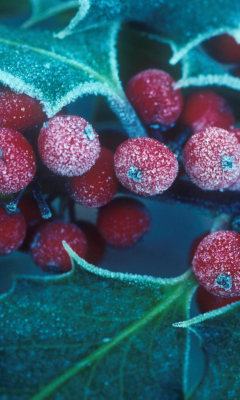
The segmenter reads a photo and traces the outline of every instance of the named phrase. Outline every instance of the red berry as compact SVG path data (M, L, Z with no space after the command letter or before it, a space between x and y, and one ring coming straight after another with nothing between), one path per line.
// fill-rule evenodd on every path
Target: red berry
M46 115L43 111L42 106L39 101L25 94L15 93L9 89L5 88L0 91L0 127L9 128L15 129L22 133L34 128L36 126L43 123L46 118Z
M231 36L227 34L224 34L213 37L205 42L204 45L205 48L213 58L220 62L225 63L239 63L240 61L240 44L236 42L236 40Z
M218 309L233 303L240 300L240 296L234 297L229 297L229 298L217 296L207 291L203 286L199 285L197 289L196 296L196 301L198 306L201 313L203 313Z
M8 215L0 205L0 254L7 254L11 253L20 247L25 237L26 231L26 222L21 212L12 215Z
M189 264L192 265L192 261L193 259L198 246L203 239L203 238L207 236L210 232L205 232L194 239L191 245L189 255Z
M118 182L114 170L114 154L109 150L101 146L101 151L100 155L95 164L89 171L80 176L73 177L68 179L67 188L71 197L78 203L79 203L86 207L100 207L108 203L113 198L117 191L118 187Z
M34 197L30 195L23 195L20 200L18 204L18 208L19 208L25 219L27 227L27 232L23 243L21 246L20 250L27 251L30 249L30 243L32 239L34 233L36 229L40 227L43 223L46 223L46 220L42 218L42 216L37 203Z
M100 145L97 134L89 123L79 116L58 116L54 117L44 124L39 136L38 143L39 153L43 162L49 169L57 174L64 176L74 176L81 175L90 169L94 165L96 160L99 156L100 150Z
M174 79L167 73L161 70L153 69L149 69L138 74L129 81L126 88L126 95L142 121L147 125L159 125L170 126L177 120L182 110L183 102L181 91L174 89Z
M196 132L209 127L219 127L223 129L229 129L234 126L234 116L232 111L225 100L220 96L214 92L205 90L207 91L198 91L191 95L186 99L184 108L181 117L181 122L187 125L191 128L193 132Z
M34 261L44 272L57 273L69 272L72 268L72 263L70 258L63 246L62 241L65 240L68 245L81 257L85 257L87 250L87 243L86 238L82 231L76 226L72 224L63 222L50 222L42 226L36 231L31 244L31 255Z
M134 139L130 139L121 144L115 153L114 160L115 171L118 179L128 189L138 194L148 196L155 195L163 192L171 186L177 176L178 170L178 162L174 154L164 145L155 139L147 138L138 138Z
M100 233L106 241L108 245L121 248L125 248L130 247L137 243L149 230L151 221L151 217L147 207L136 199L128 198L116 198L107 205L100 209L97 224Z
M217 231L205 237L199 245L192 262L194 272L198 280L207 291L216 295L224 297L232 297L240 295L240 236L238 233L229 231Z
M220 128L212 127L195 133L188 141L183 152L183 162L188 176L196 185L205 190L219 190L226 188L236 181L240 173L240 146L234 134Z
M2 128L0 131L0 193L4 194L17 192L25 188L31 181L35 175L36 167L36 160L34 152L30 144L22 134L12 129L6 128Z
M87 252L84 258L88 263L95 265L99 265L99 264L102 260L106 250L106 243L105 241L100 234L96 226L91 223L87 221L77 221L76 224L83 232L86 237L87 241Z

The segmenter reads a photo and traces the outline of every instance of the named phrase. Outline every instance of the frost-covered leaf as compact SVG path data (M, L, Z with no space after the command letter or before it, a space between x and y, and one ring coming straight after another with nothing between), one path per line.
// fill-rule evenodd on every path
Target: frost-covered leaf
M209 0L184 0L180 2L177 0L140 0L80 0L80 7L84 6L86 11L85 15L80 13L75 18L67 28L59 34L59 37L63 37L73 31L73 29L84 29L111 21L135 20L145 23L162 37L169 41L172 47L174 53L171 62L175 63L192 48L211 36L224 32L229 32L240 40L239 22L240 16L240 2L237 0L233 0L230 5L228 0L217 0L210 3Z
M236 90L240 90L240 79L232 75L220 64L212 59L204 53L198 49L194 49L185 56L182 61L183 68L182 69L182 78L178 82L176 86L180 88L181 87L197 86L200 87L210 85L225 86Z
M32 13L31 17L24 23L23 27L27 28L41 21L69 10L75 9L79 7L79 10L77 14L80 18L84 17L88 9L88 4L84 1L80 4L80 0L29 0L31 4L32 8ZM70 24L71 27L71 21Z
M67 247L76 265L72 272L59 277L39 278L19 277L10 293L2 296L0 303L0 346L1 350L0 363L0 374L1 378L0 395L2 400L6 396L7 400L33 400L50 399L73 400L86 399L122 400L132 399L165 400L182 399L183 393L185 366L185 358L187 351L187 331L172 327L172 323L187 317L189 304L195 281L190 272L178 278L172 279L161 279L143 276L114 273L94 267L81 260Z
M187 321L175 324L175 326L191 329L200 339L207 359L206 372L200 384L191 396L191 400L215 399L224 400L235 400L239 398L240 382L239 378L240 360L240 327L239 323L240 309L240 303L238 302L221 309L204 314Z
M76 34L61 40L53 38L52 32L35 30L15 30L0 25L0 82L11 87L14 91L23 92L41 101L45 108L46 113L50 117L57 113L64 106L73 101L78 97L87 94L99 94L106 96L111 108L117 115L127 131L134 136L145 134L142 126L124 94L118 75L115 44L119 27L119 23L112 23L107 26L95 28L82 33Z

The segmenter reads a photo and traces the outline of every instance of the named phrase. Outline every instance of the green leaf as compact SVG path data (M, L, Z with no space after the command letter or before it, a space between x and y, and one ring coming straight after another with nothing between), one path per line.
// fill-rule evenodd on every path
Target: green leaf
M203 86L210 85L225 86L236 90L240 90L240 79L229 74L225 68L220 64L212 59L204 53L196 49L194 49L185 56L182 61L183 68L182 69L182 77L177 83L176 87L180 88L192 86L197 86L201 87Z
M184 0L180 2L177 0L132 0L80 0L80 11L83 6L86 13L79 12L71 22L69 26L57 36L62 37L72 33L74 29L87 29L98 24L103 24L113 20L118 21L130 20L139 21L147 24L152 30L170 43L174 54L171 60L172 64L178 62L189 50L208 38L223 32L228 32L239 40L240 38L239 22L240 16L240 4L238 0L233 0L230 7L228 0L220 0L209 3L209 0Z
M112 23L107 26L95 28L83 33L76 34L61 41L54 38L51 32L35 30L17 30L0 26L0 82L11 87L15 91L25 93L40 100L43 104L48 117L55 115L64 106L70 103L80 96L87 94L100 94L106 97L110 106L119 118L125 129L133 136L145 136L145 131L126 97L119 81L115 46L116 38L119 28L119 23Z
M164 279L110 272L90 265L80 258L65 244L66 248L74 261L75 267L73 271L59 277L39 278L19 277L15 282L13 290L1 298L0 305L1 324L0 337L1 359L5 361L5 368L1 367L1 383L0 392L6 396L8 400L35 400L50 399L73 400L102 399L106 400L139 399L182 399L185 368L185 358L188 346L187 331L177 329L172 327L173 322L188 316L189 303L195 284L195 280L190 271L178 278Z
M205 375L199 385L190 398L192 400L213 399L214 392L214 399L225 400L235 400L239 398L240 381L239 380L240 356L240 330L239 323L240 303L237 302L223 308L199 316L187 321L173 324L178 327L186 328L192 331L200 338L203 349L206 354L207 362Z

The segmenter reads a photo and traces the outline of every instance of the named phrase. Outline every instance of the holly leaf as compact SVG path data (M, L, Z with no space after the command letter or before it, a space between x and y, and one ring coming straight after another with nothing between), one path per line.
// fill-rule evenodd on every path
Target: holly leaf
M185 56L182 61L182 77L177 83L176 87L181 88L192 86L196 86L200 87L210 85L225 86L236 90L240 90L240 79L229 74L227 70L220 64L198 49L194 49Z
M17 92L23 92L41 101L48 116L53 116L65 106L73 101L78 97L88 94L102 95L106 97L110 106L119 118L125 129L133 136L137 135L144 136L145 132L133 109L127 99L122 88L118 75L115 44L119 27L119 23L112 23L107 26L99 27L68 37L61 41L53 37L52 32L33 30L20 30L0 26L0 82Z
M0 306L1 323L0 336L1 360L0 366L1 382L0 392L9 400L74 399L128 399L137 398L154 399L158 398L171 400L183 398L183 390L188 336L186 330L180 330L172 327L173 322L188 316L189 303L195 284L195 280L190 271L178 278L164 279L110 272L93 266L81 259L65 244L74 264L74 270L64 275L45 278L18 277L11 292L1 297Z
M121 21L132 20L145 23L151 29L160 36L169 42L173 51L173 56L170 63L176 63L191 49L210 37L225 32L232 34L239 42L240 38L239 22L240 14L240 4L238 0L233 0L230 7L228 0L220 0L213 2L209 5L209 1L190 0L184 0L181 2L174 0L107 0L79 0L80 4L79 12L71 22L69 26L57 35L60 39L78 29L84 30L96 25L109 23L111 21ZM86 11L81 13L81 8Z
M239 323L240 303L238 302L215 311L209 312L184 322L176 323L173 326L185 328L194 332L200 338L203 349L206 355L206 369L205 374L199 385L189 399L193 400L212 399L214 394L214 398L219 399L223 399L234 400L239 398L239 386L240 350L240 332Z

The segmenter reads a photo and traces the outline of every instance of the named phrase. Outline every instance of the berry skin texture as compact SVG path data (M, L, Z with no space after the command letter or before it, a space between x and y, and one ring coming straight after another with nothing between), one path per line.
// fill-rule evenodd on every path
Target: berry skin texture
M85 236L81 230L76 226L72 224L63 222L50 222L42 226L36 231L31 244L31 255L34 261L44 272L57 274L60 273L69 272L72 268L71 260L68 254L62 245L62 241L65 240L68 245L81 257L85 257L87 250L87 241Z
M240 147L237 139L234 134L220 128L212 127L195 133L188 141L183 151L183 162L187 174L193 183L205 190L218 190L225 189L236 181L240 174Z
M88 263L95 265L99 265L103 258L105 254L106 248L106 243L102 236L100 234L96 226L91 223L87 221L86 221L81 220L76 222L76 224L82 231L86 237L87 241L87 252L84 258Z
M9 254L18 249L21 245L25 237L26 233L26 223L24 218L21 212L11 215L7 214L4 209L0 205L0 255Z
M213 37L205 42L204 45L205 48L213 58L222 63L239 63L240 61L240 46L233 37L227 34L224 34Z
M196 292L196 302L201 313L204 313L221 308L228 305L240 300L240 296L234 297L229 297L229 298L217 296L207 291L203 286L199 285Z
M213 127L213 126L228 130L233 127L235 122L233 113L226 101L220 96L214 92L206 90L202 91L200 90L191 95L186 99L183 111L180 119L182 123L187 125L191 128L194 133L209 127Z
M36 160L34 152L30 144L22 134L12 129L6 128L2 128L0 131L0 193L5 194L15 193L25 188L32 180L36 171Z
M205 237L199 245L194 256L192 264L195 275L202 286L208 291L213 294L224 297L232 297L240 295L240 236L238 233L230 231L217 231Z
M67 184L67 190L74 201L86 207L100 207L110 202L116 193L118 188L118 182L114 170L114 154L109 150L101 146L101 153L94 166L90 170L83 174L84 175L69 178Z
M145 196L150 196L162 193L172 185L178 173L178 162L174 154L164 145L155 139L147 138L128 139L118 147L114 157L114 164L116 176L122 184L124 186L135 193Z
M24 133L32 129L36 126L42 124L46 119L46 115L43 111L42 107L39 101L25 94L21 94L15 93L7 88L3 88L5 89L0 90L0 127L15 129L20 132Z
M139 73L128 82L126 89L126 94L130 102L144 124L149 125L156 125L171 126L178 118L182 110L183 104L183 100L181 92L179 89L175 90L174 85L175 81L169 74L161 70L154 69L150 69Z
M81 117L70 115L72 116L58 116L51 118L48 122L44 124L40 132L38 143L39 154L44 164L53 172L59 175L71 177L74 176L81 175L89 170L95 163L100 153L100 145L98 137L90 124Z
M143 236L147 234L150 228L151 221L151 217L147 207L136 199L122 197L112 200L109 204L100 209L97 224L100 233L106 241L108 245L119 248L126 248L131 247L137 243Z

